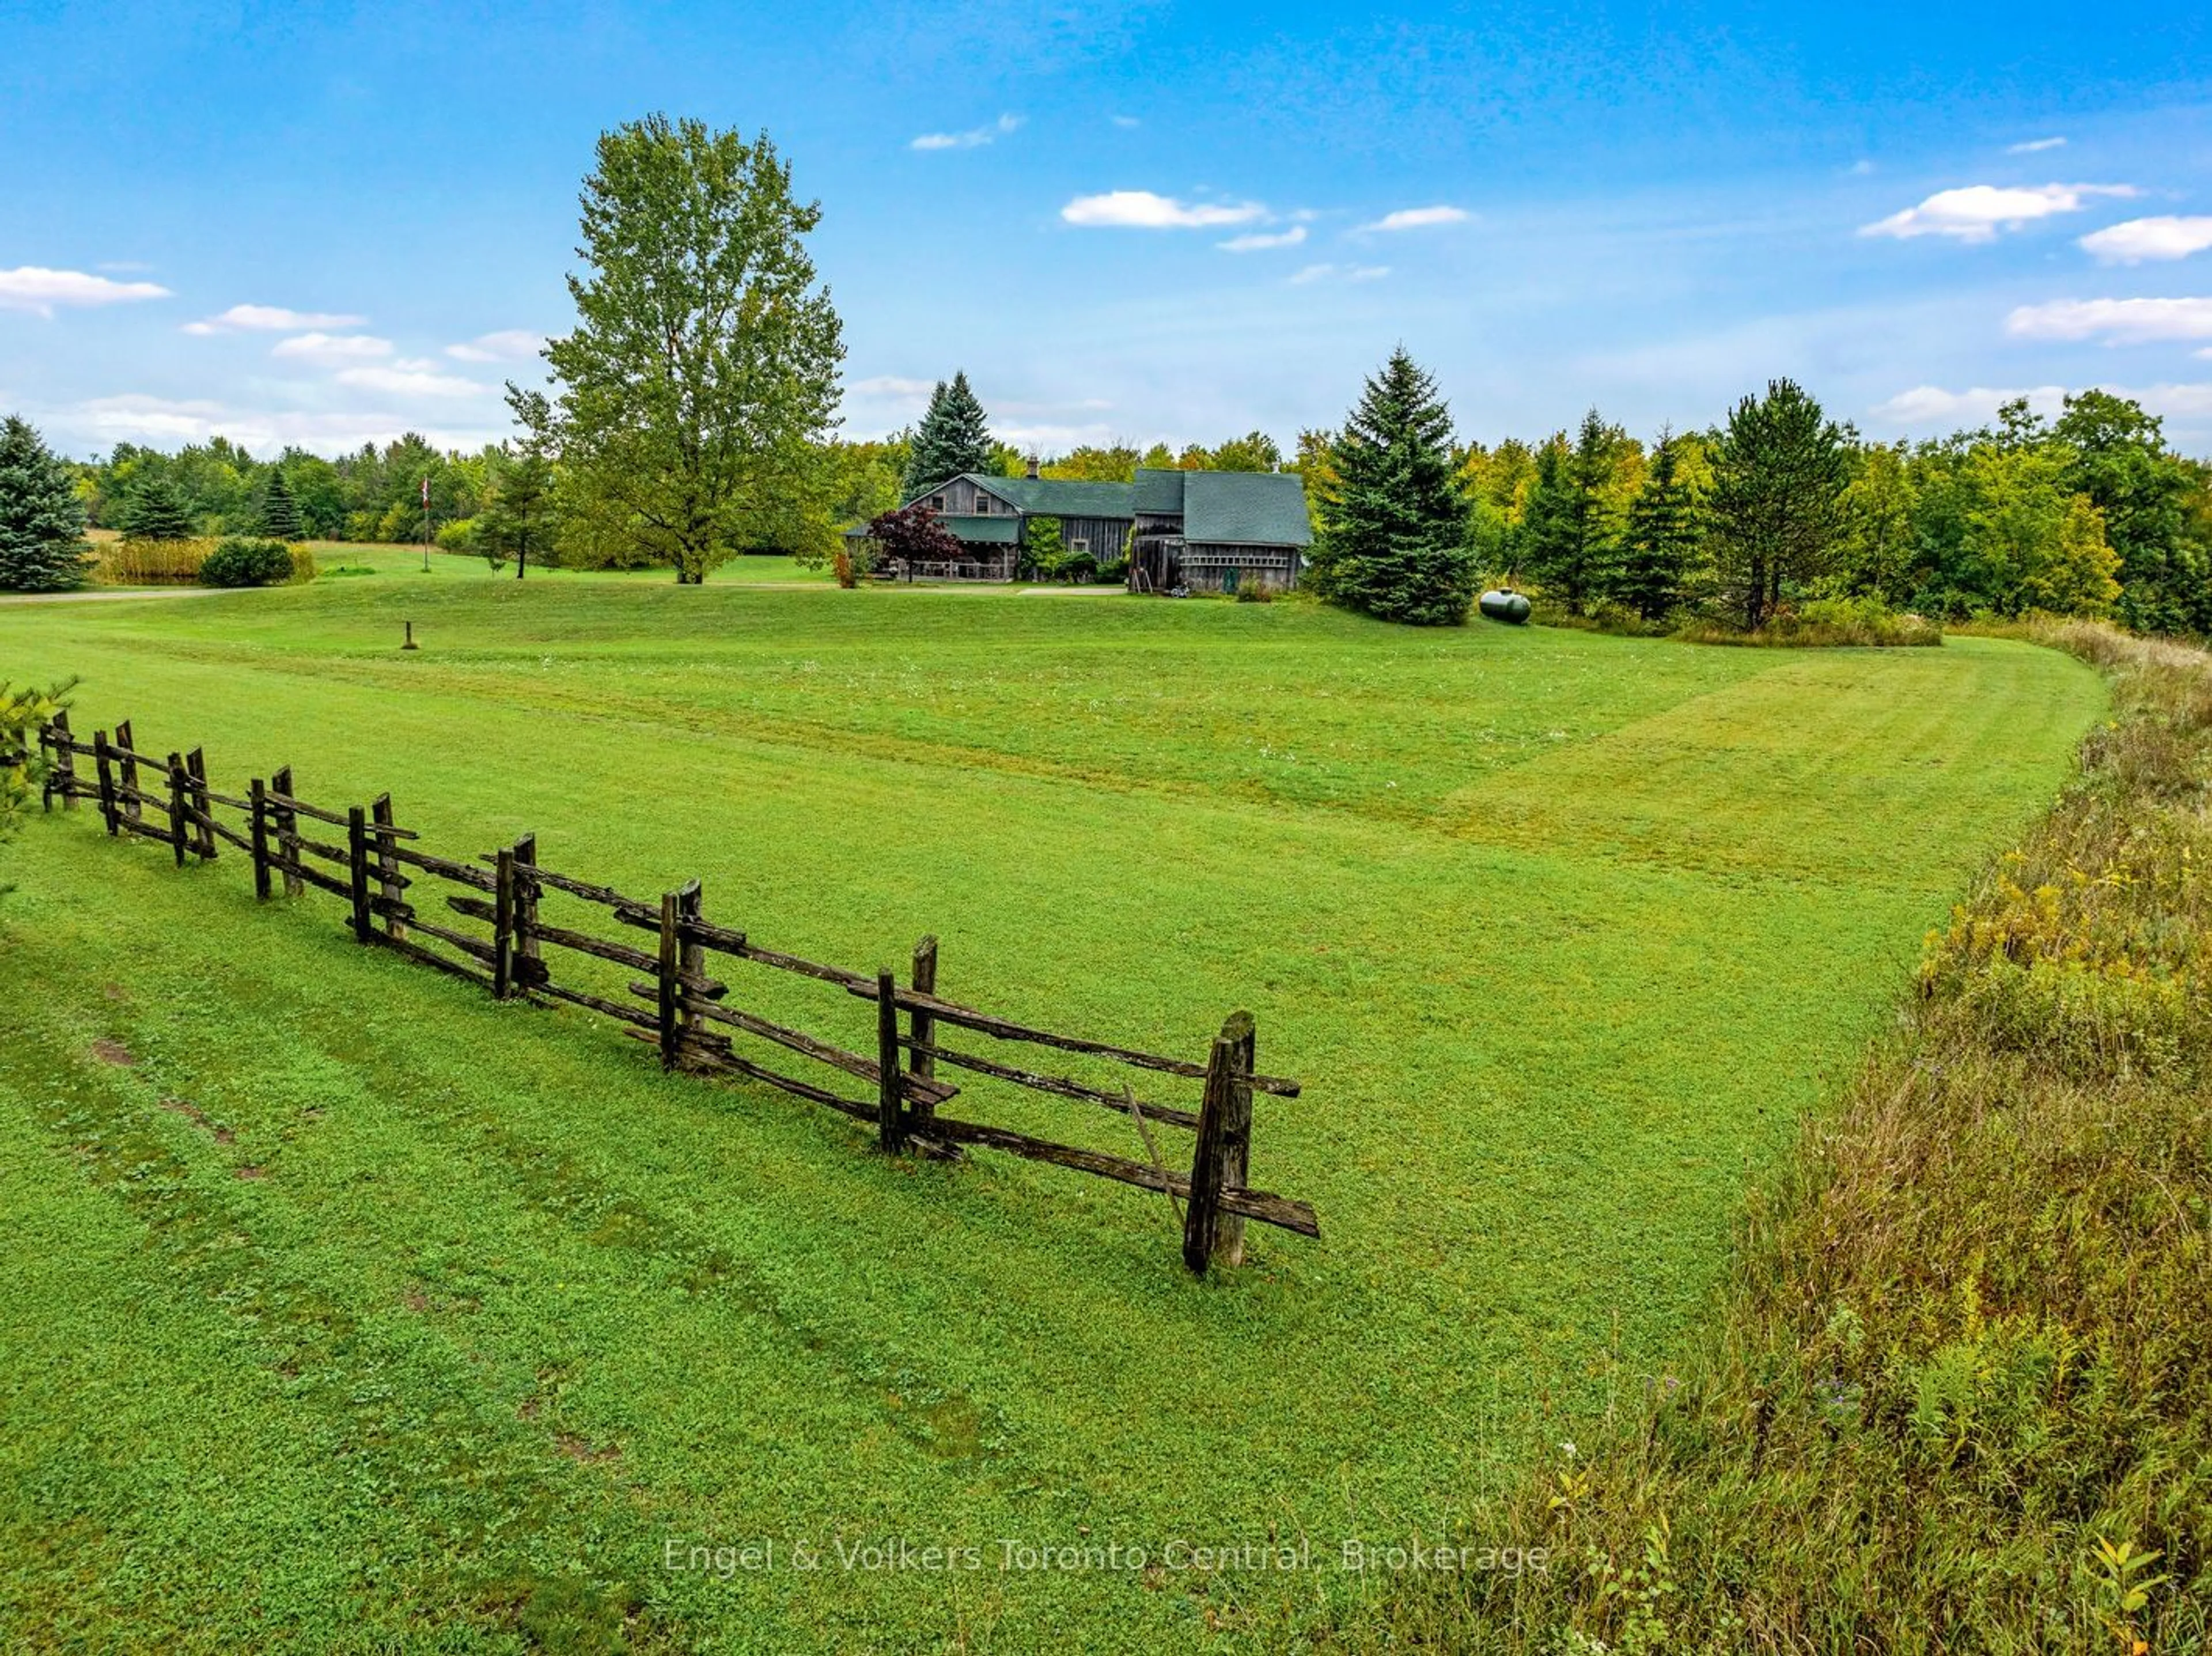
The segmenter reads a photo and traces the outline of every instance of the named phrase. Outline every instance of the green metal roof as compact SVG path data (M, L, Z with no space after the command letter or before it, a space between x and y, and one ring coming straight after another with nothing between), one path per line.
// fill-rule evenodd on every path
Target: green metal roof
M1019 519L1011 515L943 514L937 518L938 523L957 539L968 543L1014 544L1018 539Z
M1133 485L1115 482L1027 477L991 477L977 476L972 480L992 494L1012 504L1024 515L1128 519L1133 514Z
M1302 479L1294 474L1193 470L1184 475L1184 538L1188 543L1306 547L1312 540Z
M1184 509L1184 471L1176 469L1139 467L1136 471L1134 485L1134 510L1140 513L1154 515L1181 515Z

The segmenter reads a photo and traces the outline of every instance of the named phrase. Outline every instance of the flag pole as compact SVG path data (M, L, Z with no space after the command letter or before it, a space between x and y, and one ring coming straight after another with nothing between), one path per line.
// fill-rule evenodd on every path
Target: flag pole
M431 531L428 476L426 470L421 480L421 498L422 511L423 558L422 573L430 573L430 558Z

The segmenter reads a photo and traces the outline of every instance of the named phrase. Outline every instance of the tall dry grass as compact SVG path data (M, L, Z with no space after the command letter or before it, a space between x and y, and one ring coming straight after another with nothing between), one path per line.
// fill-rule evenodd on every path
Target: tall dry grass
M2212 658L2087 622L2024 629L2111 675L2115 713L2084 742L2078 775L2047 817L1928 938L1915 992L1834 1107L1810 1122L1782 1175L1751 1197L1710 1329L1674 1373L1623 1383L1636 1404L1572 1452L1545 1445L1540 1471L1478 1520L1475 1532L1551 1550L1547 1574L1408 1577L1364 1620L1316 1632L1334 1645L1514 1652L2197 1652L2212 1635Z

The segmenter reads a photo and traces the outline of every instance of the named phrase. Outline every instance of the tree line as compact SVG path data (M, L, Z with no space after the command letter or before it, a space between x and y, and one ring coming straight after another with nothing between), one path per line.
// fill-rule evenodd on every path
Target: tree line
M1743 397L1716 427L1638 440L1593 409L1575 428L1537 439L1457 444L1434 380L1401 349L1374 378L1340 430L1302 433L1297 452L1317 532L1310 583L1324 595L1388 619L1430 623L1462 620L1481 584L1526 585L1560 615L1650 628L1698 617L1755 631L1804 602L1845 598L1941 621L2040 613L2113 616L2140 631L2212 634L2212 466L2174 452L2158 419L2129 399L2095 389L2068 396L2056 418L2037 416L2022 399L2004 404L1994 423L1919 442L1869 442L1786 378Z

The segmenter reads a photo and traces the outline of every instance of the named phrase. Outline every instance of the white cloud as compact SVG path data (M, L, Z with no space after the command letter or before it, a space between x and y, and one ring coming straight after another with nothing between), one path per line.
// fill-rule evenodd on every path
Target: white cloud
M2007 147L2006 154L2023 155L2045 152L2063 147L2068 140L2062 136L2054 136L2014 143Z
M367 318L357 315L299 312L283 307L249 304L236 305L218 315L185 325L182 331L188 334L204 337L228 331L252 331L295 332L302 331L350 328L362 325Z
M1380 219L1360 227L1364 231L1389 233L1465 222L1472 216L1467 210L1455 206L1441 205L1394 210Z
M1869 410L1875 418L1900 425L1925 426L1940 422L1985 422L1994 418L2001 404L2025 397L2037 413L2053 414L2060 410L2065 389L2053 385L2031 388L1972 388L1955 392L1932 385L1920 385L1887 399Z
M1135 129L1142 124L1139 118L1122 114L1114 114L1109 118L1115 126L1126 130Z
M1217 227L1255 223L1267 218L1267 209L1257 203L1188 203L1147 191L1117 191L1074 198L1063 207L1060 215L1066 223L1085 227L1193 228Z
M982 126L956 133L933 133L921 135L910 141L908 148L920 152L969 149L990 144L1001 136L1012 134L1023 124L1023 118L1010 113L1001 115L996 121Z
M2109 345L2173 340L2212 339L2212 297L2178 297L2061 300L2016 308L2006 318L2006 332L2015 338L2078 340L2098 337Z
M1388 277L1391 267L1376 265L1341 267L1329 262L1306 265L1286 279L1292 285L1306 285L1332 280L1352 282L1369 282Z
M2189 217L2166 215L2127 221L2080 238L2077 245L2105 264L2132 264L2148 260L2174 260L2212 247L2212 216Z
M350 367L340 369L332 378L341 385L404 397L460 397L489 395L492 389L472 380L434 372L432 363L421 359L401 359L389 365Z
M2001 229L2013 229L2054 214L2078 210L2097 197L2130 197L2139 193L2132 185L2051 185L2038 186L1997 186L1980 185L1940 191L1918 204L1861 227L1860 235L1906 238L1939 234L1976 244L1991 241Z
M317 331L282 339L271 349L271 356L314 366L334 367L388 357L393 349L391 341L365 335L334 335Z
M94 398L45 411L43 423L91 445L106 447L118 440L171 444L201 441L217 434L226 435L253 452L268 454L290 445L327 454L356 449L365 443L383 444L414 429L441 447L472 449L512 434L505 427L438 427L406 416L379 411L274 410L235 408L206 399L171 399L138 392Z
M1293 246L1302 244L1307 238L1308 232L1304 225L1298 224L1279 233L1255 232L1239 235L1217 244L1224 251L1239 253Z
M169 289L148 282L119 282L85 272L24 266L0 272L0 309L21 309L51 318L58 306L88 307L169 297Z
M528 330L502 330L480 335L471 341L448 345L444 349L447 355L459 361L478 363L507 361L526 361L535 357L546 342L542 336Z

